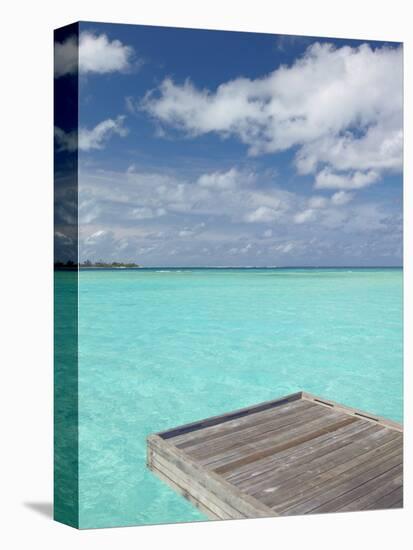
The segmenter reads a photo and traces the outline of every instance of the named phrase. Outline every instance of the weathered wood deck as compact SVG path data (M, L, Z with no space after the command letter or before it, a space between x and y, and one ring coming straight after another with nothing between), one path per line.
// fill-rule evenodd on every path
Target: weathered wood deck
M148 437L148 468L212 519L247 518L403 507L403 432L400 424L302 392L286 397L172 429Z

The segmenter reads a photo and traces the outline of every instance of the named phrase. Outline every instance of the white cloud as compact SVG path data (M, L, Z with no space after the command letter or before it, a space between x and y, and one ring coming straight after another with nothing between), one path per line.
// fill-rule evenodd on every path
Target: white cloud
M326 207L328 203L328 199L324 197L320 196L314 196L309 199L308 204L309 208L312 209L322 208Z
M157 235L175 236L185 240L216 242L245 238L252 235L260 241L278 236L280 231L294 232L302 225L316 231L341 228L347 232L356 231L370 231L374 225L373 221L383 218L381 212L373 208L368 212L370 226L363 224L363 212L351 202L354 194L339 190L329 198L317 195L309 197L274 187L259 187L260 175L254 172L254 184L248 187L230 188L226 185L207 187L200 185L199 181L221 182L221 176L233 172L242 173L237 167L223 172L209 171L192 180L154 172L141 172L135 167L122 173L105 171L83 176L79 202L79 220L81 224L121 226L126 223L139 229L140 238L158 239ZM263 226L257 234L251 225ZM143 227L149 228L146 233L142 233Z
M235 263L273 265L291 253L296 261L303 256L309 264L316 258L340 258L345 252L339 243L352 242L364 243L371 240L388 238L390 242L382 247L389 251L392 243L397 246L401 230L400 221L392 219L392 205L350 201L352 193L338 191L326 197L289 192L262 184L260 172L254 173L254 183L249 186L241 186L234 189L201 186L198 182L204 175L225 174L231 170L210 171L190 179L160 172L141 172L136 165L133 170L118 172L102 170L91 173L80 170L79 206L80 242L82 258L129 259L151 265L163 265L171 255L171 262L179 265L226 264L226 260ZM203 248L208 248L208 261L205 257Z
M205 230L206 226L207 225L203 222L200 223L195 225L191 227L185 227L182 229L178 231L178 236L182 238L193 237L199 235Z
M67 132L56 126L54 128L54 134L56 145L58 151L66 151L71 152L76 151L78 142L78 131L73 131Z
M274 251L279 252L283 254L287 254L289 253L296 248L296 244L292 242L287 242L274 246L273 249Z
M299 174L315 173L322 165L332 171L358 171L362 174L378 174L375 182L383 170L400 170L402 165L402 48L373 48L366 44L354 48L347 46L336 48L332 45L315 43L307 49L305 55L290 66L281 66L269 74L257 79L239 78L223 83L214 91L199 89L187 79L181 86L167 77L157 89L146 95L141 106L159 122L179 129L191 137L217 131L223 137L234 136L246 144L250 155L279 152L297 146L296 165Z
M62 43L55 43L55 77L57 78L66 74L73 74L79 69L80 74L97 73L101 74L120 71L124 71L130 69L134 51L132 47L123 44L118 40L109 40L106 34L96 35L90 32L85 31L80 33L79 43L78 47L76 36L70 37Z
M202 187L220 190L233 190L238 187L251 185L255 181L256 177L252 172L246 173L241 172L235 168L232 168L225 172L216 172L204 174L199 177L197 182Z
M194 235L193 231L189 229L184 229L178 232L179 237L189 237Z
M320 225L328 227L337 226L344 223L346 219L345 213L340 212L336 207L344 205L350 202L354 194L343 191L339 191L330 198L319 196L310 197L307 201L307 208L296 213L293 217L293 222L296 224L303 224L318 221Z
M125 117L123 116L119 116L115 119L108 119L101 122L95 126L91 131L81 126L79 130L79 149L85 151L93 149L102 149L109 138L114 134L116 134L122 137L126 136L128 132L126 128L123 125Z
M247 243L244 247L240 248L239 251L242 254L246 254L252 249L252 245L251 243Z
M132 219L139 220L150 219L162 216L166 214L165 208L157 208L139 207L137 208L133 208L129 216Z
M123 71L129 69L131 58L134 52L133 48L123 44L118 40L110 41L105 34L95 35L89 32L82 32L80 35L79 48L79 66L80 72L84 74L89 72L102 73L107 73L117 71Z
M74 74L78 69L78 46L77 37L73 36L66 39L63 43L55 42L54 47L54 76L57 78L66 74Z
M310 208L296 214L293 219L294 223L299 224L307 223L308 222L314 221L315 217L315 211Z
M92 246L97 244L98 242L108 238L111 235L109 231L103 230L98 230L86 238L85 238L84 242L86 246Z
M401 240L401 219L396 206L383 202L357 204L349 200L352 193L338 191L330 196L324 206L309 208L310 199L318 198L260 185L260 173L255 174L257 181L250 187L231 189L206 188L197 184L200 176L189 179L159 172L140 172L136 166L133 171L115 172L101 170L88 173L81 166L79 196L79 243L82 259L132 260L145 265L229 265L271 265L287 263L288 254L296 262L341 261L345 257L350 264L358 246L363 246L363 258L378 258L387 253L392 258L397 256ZM212 170L203 175L216 173Z
M343 135L327 135L303 145L299 150L296 156L296 166L299 174L313 174L321 163L339 171L354 170L366 171L370 170L385 171L401 171L402 163L403 141L401 103L399 111L386 118L378 113L376 122L369 126L365 132L361 127L361 136L356 136L350 131L345 131Z
M127 96L126 98L125 96L125 106L126 110L132 114L135 114L136 110L135 102L131 96Z
M383 231L388 227L388 214L383 210L382 206L374 203L362 204L354 207L353 214L348 224L344 229L348 231L372 232Z
M260 206L255 210L245 215L244 220L251 223L259 222L263 223L267 222L271 222L279 218L280 214L279 212L271 208L264 206Z
M59 127L55 127L54 132L58 150L61 151L63 150L73 152L78 148L83 151L88 151L94 149L102 149L110 137L115 134L123 137L127 135L128 131L123 125L125 116L119 116L115 119L108 119L98 123L95 127L90 130L84 127L80 127L78 132L74 131L66 132Z
M65 246L70 246L74 244L74 240L69 236L61 232L57 231L55 231L54 236L56 240L58 240L60 245Z
M351 193L344 191L338 191L332 195L331 200L332 204L337 205L343 205L348 203L353 199L354 195Z
M359 189L370 185L374 183L379 179L378 171L372 170L365 172L356 171L351 173L337 173L328 168L325 168L317 174L315 180L315 187L321 189L321 188L328 189Z
M217 216L235 223L264 223L285 221L296 206L297 200L295 194L280 189L276 187L261 189L254 183L258 176L252 172L244 172L236 168L220 172L207 172L192 180L159 173L141 172L134 167L122 173L105 171L91 174L82 179L79 214L82 223L95 223L96 219L109 221L118 218L133 220L147 220L163 217L179 216L182 224L182 216ZM207 220L198 218L196 226L198 232ZM231 188L239 182L245 182L236 188Z

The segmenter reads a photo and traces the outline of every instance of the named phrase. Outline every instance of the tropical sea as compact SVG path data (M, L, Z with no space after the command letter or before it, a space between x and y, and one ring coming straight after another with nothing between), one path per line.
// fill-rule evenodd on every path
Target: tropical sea
M402 422L402 270L397 268L242 269L154 268L150 269L81 270L79 277L79 428L80 450L79 464L80 526L84 528L206 520L204 516L146 469L146 435L182 424L302 390Z

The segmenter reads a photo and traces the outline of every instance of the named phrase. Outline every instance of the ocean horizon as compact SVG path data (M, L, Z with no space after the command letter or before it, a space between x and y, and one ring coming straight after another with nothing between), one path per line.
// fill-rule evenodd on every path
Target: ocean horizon
M133 270L157 270L161 269L180 270L188 270L192 269L197 270L212 270L216 269L225 270L267 270L271 269L276 270L296 270L300 269L305 270L336 270L347 269L368 270L373 269L377 270L396 269L403 269L403 265L381 266L354 266L350 265L346 266L318 266L314 265L302 266L252 266L248 265L244 266L230 266L222 265L200 266L194 265L182 266L176 265L170 266L166 265L152 266L120 267L111 267L110 265L103 267L79 265L79 269L84 270L94 270L98 269L103 270L116 270L120 269Z

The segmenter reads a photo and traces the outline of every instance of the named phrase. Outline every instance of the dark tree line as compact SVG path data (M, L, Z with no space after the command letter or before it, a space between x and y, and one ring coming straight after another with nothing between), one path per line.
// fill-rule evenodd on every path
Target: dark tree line
M60 269L67 270L82 268L117 268L121 267L128 268L136 268L141 266L133 262L105 262L101 260L94 262L87 260L79 264L72 261L73 260L69 260L65 262L58 261L54 263L54 268L58 270Z

